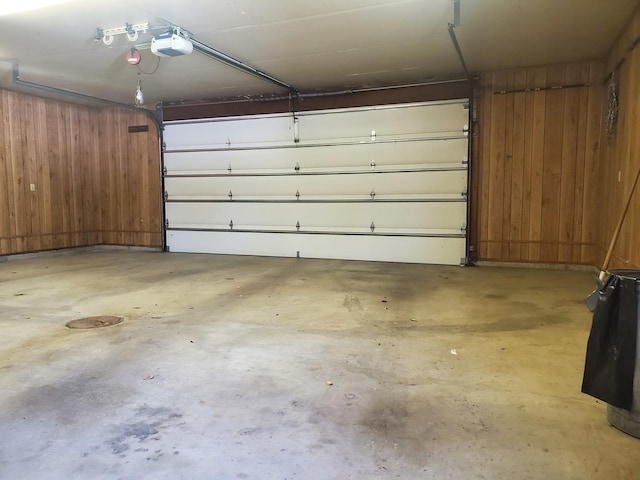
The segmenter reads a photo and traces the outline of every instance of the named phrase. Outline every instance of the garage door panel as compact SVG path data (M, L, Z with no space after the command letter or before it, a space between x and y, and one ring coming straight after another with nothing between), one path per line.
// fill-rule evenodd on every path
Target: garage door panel
M468 112L461 103L422 106L411 108L375 108L344 112L340 111L324 113L299 113L299 131L301 143L317 141L321 139L369 139L374 131L376 140L404 138L411 138L423 136L439 136L436 134L462 134L468 123Z
M274 205L270 204L199 203L177 203L169 202L166 206L166 217L170 228L179 228L184 225L204 227L211 226L228 225L231 220L238 229L244 225L259 226L263 229L286 226L294 227L299 224L302 230L312 227L344 229L353 226L369 229L372 221L378 231L385 228L398 229L446 229L459 230L466 220L466 206L464 202L450 202L443 205L436 203L411 203L401 204L391 203L375 204L375 202L346 204L342 203L316 204L294 203Z
M163 137L167 150L186 148L192 149L199 148L252 147L250 146L290 144L293 140L293 121L291 115L285 116L278 116L251 118L202 121L203 122L180 122L172 123L170 128L166 128Z
M359 195L370 196L373 191L375 195L402 194L417 194L425 192L440 194L459 194L467 188L466 171L441 171L437 172L419 172L384 174L371 173L359 175L309 176L251 177L172 177L166 179L165 187L169 198L188 196L194 197L205 196L225 197L231 192L233 198L257 198L288 195L294 200L297 191L300 195L300 199L310 196L338 196Z
M356 140L371 139L371 134L375 130L377 140L436 136L441 133L461 135L468 123L468 110L459 102L448 103L421 105L409 105L398 107L372 107L357 109L298 113L298 136L301 144L340 139L351 139ZM296 135L293 115L289 114L181 122L172 122L169 128L165 129L164 140L167 150L207 148L252 147L294 144Z
M251 172L266 172L274 170L291 171L298 165L303 173L306 169L324 168L331 169L346 167L361 167L369 170L373 161L378 168L400 165L428 166L434 164L447 164L460 165L467 160L467 138L462 138L446 141L441 140L429 141L379 143L328 146L324 148L318 147L303 147L266 149L166 152L164 158L165 166L169 175L190 172L228 173L229 166L236 173Z
M166 237L170 251L202 253L293 257L310 258L360 260L412 263L441 264L458 265L465 255L465 242L464 238L366 236L362 235L318 235L294 233L280 234L232 232L204 232L170 231Z

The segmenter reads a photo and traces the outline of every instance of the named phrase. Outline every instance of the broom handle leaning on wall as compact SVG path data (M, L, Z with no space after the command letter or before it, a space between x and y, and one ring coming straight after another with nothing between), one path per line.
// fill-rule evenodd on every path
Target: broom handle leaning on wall
M606 272L610 263L613 251L629 208L640 176L640 167L639 167L626 202L625 206L615 230L603 263L602 269L599 275L600 282L604 282L606 276Z

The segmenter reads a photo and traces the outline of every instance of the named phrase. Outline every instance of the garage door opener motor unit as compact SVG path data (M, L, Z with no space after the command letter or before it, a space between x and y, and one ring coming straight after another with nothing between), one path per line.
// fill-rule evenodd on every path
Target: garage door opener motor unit
M193 49L193 45L192 42L185 38L174 32L167 32L167 33L154 37L151 42L151 50L153 54L162 57L171 57L185 55L192 53Z

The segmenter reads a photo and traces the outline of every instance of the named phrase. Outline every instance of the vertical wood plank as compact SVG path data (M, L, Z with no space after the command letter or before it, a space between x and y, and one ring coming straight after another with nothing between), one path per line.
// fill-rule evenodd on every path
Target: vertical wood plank
M541 234L541 261L547 263L554 263L558 261L558 255L560 200L560 195L562 168L562 156L564 117L564 104L566 92L562 90L549 90L546 95L546 108L548 120L545 125L545 137L543 167L542 210L542 217L549 220L544 222ZM559 66L549 67L548 80L551 85L560 85L564 83L565 73L563 67Z
M12 198L12 184L11 180L10 167L8 162L9 154L7 147L9 143L9 136L7 130L9 120L6 101L7 97L4 91L0 91L0 119L2 119L2 128L0 128L0 254L4 254L11 253L12 219L10 214L13 205Z
M72 239L74 211L72 209L74 204L73 199L73 180L72 157L71 153L72 149L72 120L69 114L70 106L64 105L62 109L64 125L59 131L59 146L61 149L62 161L61 166L62 170L61 175L62 182L61 186L63 194L62 213L62 218L63 224L62 231L63 247L69 247L73 246Z
M116 126L115 138L117 138L116 149L116 177L118 180L118 194L117 215L113 220L115 243L120 244L127 244L127 239L124 230L121 228L123 224L128 224L129 220L127 217L128 212L126 208L126 200L129 188L127 172L125 168L124 152L126 139L122 137L121 133L122 129L122 121L120 113L116 112L115 119L116 117L115 128Z
M488 229L488 259L502 259L502 222L505 160L506 100L506 95L493 95L492 100L490 140L489 175L489 193L488 212L490 213ZM506 73L493 73L492 83L494 90L503 90L506 86Z
M68 108L69 122L68 142L70 147L68 156L69 160L70 198L70 226L69 230L71 233L70 237L72 246L78 246L82 245L81 241L82 223L82 211L80 207L83 193L80 178L81 173L80 168L81 166L79 140L79 128L81 123L79 119L79 111L75 108Z
M580 88L577 93L577 125L575 186L573 196L574 216L572 237L574 241L571 253L571 263L577 264L582 263L582 251L584 239L582 235L582 229L584 209L584 204L583 200L585 193L584 189L585 185L586 158L587 140L588 106L588 100L589 88ZM586 63L580 66L580 83L590 83L590 79L591 63Z
M37 208L40 214L40 223L38 228L40 239L39 249L46 250L53 248L51 208L51 194L50 175L51 149L48 142L47 123L49 101L42 100L37 103L35 112L36 132L36 137L39 141L39 157L36 158L38 174L37 175L37 194L38 201Z
M585 167L584 177L583 216L581 230L581 236L583 243L581 250L581 262L585 263L600 266L601 262L599 245L601 237L600 219L601 215L600 209L603 199L600 187L601 181L601 166L606 160L604 153L600 148L602 130L603 87L599 84L597 88L590 88L588 92L587 105L586 142L584 163ZM594 64L590 67L590 81L595 84L601 80L604 74L602 65Z
M533 124L534 94L530 92L525 93L524 118L523 156L522 191L522 211L520 237L524 242L521 246L521 258L523 262L531 262L531 247L529 233L530 233L532 190L532 184L533 136ZM526 86L534 85L535 73L534 69L526 69Z
M25 194L25 173L23 151L24 139L25 137L22 122L23 115L22 108L23 106L17 97L13 95L10 98L10 116L9 120L11 144L11 159L13 176L14 194L13 202L15 211L14 222L16 245L17 251L29 251L25 241L27 233L27 211L25 207L27 198Z
M100 138L99 136L101 115L91 115L91 125L92 139L90 156L92 160L90 163L91 172L90 176L91 180L91 189L92 193L91 198L92 204L91 215L93 219L92 227L93 231L90 241L91 245L100 245L102 242L101 237L102 221L101 210L101 201L100 164L100 153L99 144Z
M509 238L511 242L509 246L509 259L513 261L521 261L525 260L522 255L522 238L523 196L524 191L523 184L524 179L525 147L526 109L526 93L514 93L514 98L512 162L511 175L511 209L509 222L510 226ZM514 89L519 90L526 88L527 80L527 71L523 69L515 72L515 78Z
M541 261L541 256L542 224L543 220L542 213L543 172L546 131L545 126L547 114L546 91L535 91L533 95L533 123L531 162L531 191L529 236L530 244L529 261L536 262ZM535 69L533 73L533 86L541 88L547 84L547 73L546 68L541 67Z
M115 120L112 109L106 112L108 116L106 120L100 128L107 131L105 142L100 146L103 151L103 155L106 154L106 161L101 172L103 176L102 181L104 185L102 200L103 218L103 242L110 244L116 243L113 237L113 232L116 218L118 213L116 209L119 192L117 188L116 167L116 142L114 134L115 128Z
M22 104L21 114L22 144L24 167L24 174L23 187L26 195L25 214L27 218L26 225L26 247L28 251L35 251L39 250L39 238L37 235L39 224L39 216L37 195L37 191L30 191L30 185L32 184L37 187L37 168L35 156L35 145L36 139L34 135L34 97L27 97Z
M491 146L491 114L493 106L492 83L492 75L483 73L478 114L480 119L480 154L478 163L479 167L475 172L480 176L479 183L479 189L478 222L479 227L478 232L478 259L489 259L488 248L490 213L489 193L490 191L490 168Z
M513 260L510 256L511 225L512 193L513 144L514 130L514 108L515 94L507 94L505 97L504 113L505 117L504 124L504 147L503 178L502 192L503 196L502 203L502 216L500 220L502 228L501 239L504 241L501 244L501 253L500 258L508 260ZM515 83L515 72L511 71L507 73L506 86L507 90L513 91Z
M565 91L563 116L564 116L562 145L559 202L559 233L558 262L569 264L573 262L573 254L575 207L575 200L577 163L578 137L579 139L578 121L580 94L579 89L573 88ZM581 71L580 65L568 65L565 70L565 81L569 84L576 84L580 81Z
M108 118L105 113L107 109L103 109L98 117L94 119L97 140L95 146L95 179L96 199L97 205L96 210L98 231L96 244L105 244L105 236L104 232L106 228L105 217L105 204L108 200L108 157L105 153L105 147L108 143L106 137L106 127Z
M150 228L149 216L150 214L150 186L152 178L149 171L149 155L148 134L139 134L137 140L139 144L138 152L140 168L139 172L140 184L140 201L139 205L137 229L143 232L141 243L151 245L151 236L148 232ZM135 119L141 123L147 124L146 119ZM157 171L154 177L159 178ZM151 125L149 131L154 130Z
M128 134L128 121L123 122L123 130L122 135L126 136L127 140L126 161L130 187L128 199L129 199L128 225L131 232L137 232L140 228L140 215L139 215L141 204L140 200L141 160L141 156L139 140L140 134ZM136 245L138 241L134 233L127 240L130 245Z
M63 187L63 177L65 174L63 167L63 151L62 147L59 143L61 136L61 129L64 128L64 117L61 105L57 102L52 102L47 121L47 139L50 150L49 155L49 173L51 189L51 195L49 199L49 210L51 215L52 241L52 248L60 248L64 247L64 218L63 209L65 193Z

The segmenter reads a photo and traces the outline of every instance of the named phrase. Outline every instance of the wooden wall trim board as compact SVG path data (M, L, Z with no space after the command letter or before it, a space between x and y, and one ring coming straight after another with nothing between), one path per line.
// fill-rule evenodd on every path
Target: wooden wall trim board
M479 156L473 178L477 215L473 222L476 257L481 260L533 263L594 264L593 227L594 222L590 199L597 181L602 101L602 83L603 67L601 61L517 69L483 73L480 77L478 104L478 135L476 148ZM592 84L577 88L538 90L554 85ZM497 94L493 92L514 91L517 93Z
M0 90L0 114L2 121L0 132L0 255L82 246L109 244L157 247L162 244L159 140L155 124L142 113L120 109L98 109L66 103L6 90ZM149 133L128 133L128 125L149 125ZM30 183L35 185L36 191L30 191Z
M273 100L239 101L227 101L189 105L178 105L164 106L162 110L164 121L182 120L221 117L296 112L336 108L345 108L370 106L399 103L405 103L469 98L471 94L471 86L467 80L458 80L438 83L383 89L331 95L320 94L314 97Z

